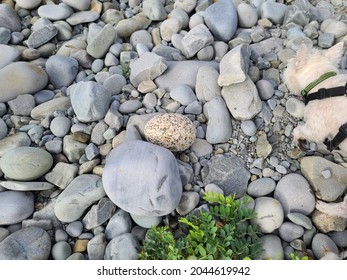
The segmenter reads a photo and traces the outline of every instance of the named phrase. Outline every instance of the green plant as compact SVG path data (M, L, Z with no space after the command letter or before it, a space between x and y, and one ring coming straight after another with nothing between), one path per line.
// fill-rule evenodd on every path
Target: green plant
M289 256L290 256L291 260L308 260L310 259L309 256L305 255L304 256L300 256L295 252L291 252Z
M252 209L245 207L250 201L250 197L244 197L241 199L235 199L235 196L225 196L214 193L205 193L204 200L210 204L209 211L200 211L198 215L193 214L180 218L179 223L183 232L183 236L179 238L175 239L172 232L166 227L155 227L148 230L139 258L142 259L233 259L254 259L262 251L257 229L246 222L255 216L255 214ZM163 253L159 253L160 249Z

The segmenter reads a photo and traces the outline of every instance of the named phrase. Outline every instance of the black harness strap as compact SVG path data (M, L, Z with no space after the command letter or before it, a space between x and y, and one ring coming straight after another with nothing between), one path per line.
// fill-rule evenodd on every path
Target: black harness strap
M306 104L311 101L316 100L333 97L343 96L347 97L347 82L345 86L343 86L327 89L323 88L318 90L318 91L310 94L305 97L305 104ZM324 143L327 147L327 148L330 152L338 147L347 137L347 123L344 124L339 127L339 131L332 140L325 139Z
M342 86L328 89L324 88L319 89L318 91L305 96L305 104L306 104L311 101L315 100L319 99L318 100L326 98L334 97L343 96L347 97L347 84L344 86Z

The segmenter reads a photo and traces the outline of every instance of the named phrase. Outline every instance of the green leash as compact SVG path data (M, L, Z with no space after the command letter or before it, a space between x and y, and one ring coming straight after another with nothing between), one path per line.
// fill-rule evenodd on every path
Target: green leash
M299 93L303 96L304 96L309 93L312 89L320 83L329 78L338 75L336 74L338 73L330 71L332 72L328 72L322 75L318 78L312 82L307 86Z

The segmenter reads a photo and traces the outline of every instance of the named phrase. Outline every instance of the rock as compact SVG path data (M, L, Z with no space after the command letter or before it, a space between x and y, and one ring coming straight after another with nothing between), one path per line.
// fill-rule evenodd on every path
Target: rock
M15 48L4 44L0 44L0 69L12 63L13 62L18 60L20 56L20 52Z
M330 252L337 254L339 253L339 251L336 245L331 238L326 235L321 233L317 233L313 238L312 243L312 249L313 253L317 259L320 259Z
M4 4L0 4L0 26L3 27L10 29L12 31L21 31L21 22L19 17L15 10L9 5L5 3Z
M161 223L162 219L162 217L158 216L142 216L131 214L130 215L131 217L134 222L138 225L143 228L149 229L149 228L157 226Z
M216 40L220 40L226 42L230 41L234 35L236 31L238 23L237 11L232 1L226 0L221 0L214 3L208 7L205 11L204 16L204 20L206 24L213 34Z
M112 150L107 159L102 178L105 190L109 198L119 207L128 212L136 215L149 216L162 216L172 212L177 206L180 200L182 192L182 185L176 159L170 151L166 149L156 145L142 141L135 140L123 143ZM113 175L118 173L118 177Z
M0 165L1 169L6 176L7 177L15 180L26 181L34 180L46 174L48 170L52 167L53 163L53 159L51 155L46 151L44 149L32 147L17 147L17 148L10 150L1 157L0 161Z
M186 116L180 114L170 113L159 115L154 117L148 121L146 125L144 130L144 134L147 140L152 143L166 148L172 151L183 151L187 149L194 143L196 135L196 129L194 125Z
M182 84L186 84L193 88L194 88L196 84L197 74L200 67L205 66L211 66L217 70L219 64L215 62L211 62L191 60L192 61L170 61L166 62L168 67L165 73L155 79L155 82L158 87L162 87L166 90L171 89Z
M93 81L89 81L85 82L82 81L69 87L70 91L71 104L78 119L82 122L89 122L99 120L103 118L106 114L109 108L111 100L111 95L107 89L101 85Z
M267 80L263 79L256 81L256 86L258 91L259 97L263 100L267 100L271 98L274 94L275 90L271 82Z
M248 44L242 44L234 48L224 55L220 62L219 69L220 74L218 78L218 85L222 87L223 86L228 86L240 83L245 82L248 76L247 74L249 65L250 55L250 50Z
M334 34L335 38L339 38L345 36L347 33L347 25L345 22L332 19L327 19L323 22L322 23L320 28L322 32L326 33L330 33Z
M33 96L29 94L22 94L24 95L20 95L14 99L8 101L8 105L9 105L12 112L16 115L26 116L30 116L30 114L32 110L35 106L35 101Z
M67 18L71 15L72 12L71 11L67 6L63 5L43 5L38 8L38 15L42 18L46 18L53 21L62 20L66 19Z
M257 226L262 233L272 233L274 230L279 228L283 224L284 216L283 209L279 201L270 197L259 197L255 199L255 206L254 211L257 216L251 219L251 224Z
M198 100L205 102L209 101L216 97L221 96L221 89L217 82L217 81L219 74L218 72L214 67L210 66L202 66L198 68L198 71L196 77L196 81L195 90Z
M345 229L347 225L347 219L342 217L334 216L326 214L317 210L313 212L312 217L312 221L313 223L317 228L320 232L325 233L336 231L341 231Z
M119 74L114 74L109 77L104 81L103 86L112 94L110 95L114 95L122 93L122 89L126 84L127 86L127 81L123 75Z
M146 52L137 59L130 62L130 70L131 68L130 80L134 87L138 87L142 81L153 80L163 74L167 68L167 62L161 57L155 54L150 52Z
M285 242L290 242L303 236L304 232L304 228L300 226L290 222L284 222L279 228L279 234L282 240L287 241Z
M42 0L32 0L28 1L24 0L17 0L16 2L21 8L29 10L33 9L37 7L41 4Z
M284 257L284 253L282 245L281 240L277 235L271 234L267 234L260 237L261 242L263 250L256 259L263 260L283 260Z
M114 204L109 198L105 197L99 201L97 205L93 205L86 215L84 217L82 221L85 228L89 230L101 225L110 219L116 210L116 206Z
M282 3L271 2L265 1L260 7L260 13L262 18L266 18L272 22L274 24L282 24L287 10L287 5L286 5Z
M0 157L1 157L10 150L19 147L30 146L31 142L31 141L27 134L23 132L18 132L14 134L4 138L5 139L0 140Z
M198 157L202 157L207 156L211 154L213 150L213 146L208 142L204 139L201 139L197 138L194 142L190 149Z
M198 192L188 191L187 192L183 192L182 195L181 199L176 209L177 212L180 216L184 216L188 214L195 209L199 202L200 198Z
M308 215L314 210L315 206L315 199L313 195L309 184L306 179L302 175L293 173L294 174L288 174L282 177L277 184L274 194L274 198L281 202L285 215L293 212ZM300 192L300 196L296 195Z
M65 260L72 254L72 250L70 244L65 241L59 241L53 245L51 253L54 260Z
M9 225L19 223L30 216L31 216L34 211L34 197L31 192L9 191L0 192L0 225Z
M250 172L246 169L244 161L240 158L233 155L228 156L222 155L215 155L217 156L212 156L207 165L201 170L201 174L203 181L204 185L211 183L218 185L224 192L225 196L232 195L236 194L236 198L242 197L246 192L246 190L250 176Z
M8 180L0 182L0 186L1 186L9 190L22 191L35 191L48 190L54 188L54 185L47 182L39 182L37 181L29 182L13 181Z
M344 231L335 232L331 233L331 237L335 244L340 247L346 247L347 245L347 230L342 230Z
M56 55L52 55L54 56L50 56L46 63L46 71L48 75L50 81L55 89L59 89L62 87L67 87L71 85L75 78L77 74L79 69L78 70L79 65L76 59L69 57L62 56Z
M274 191L276 186L276 182L271 178L259 178L249 184L247 188L247 192L250 196L255 197L259 197L266 196L273 192Z
M257 130L257 128L255 124L252 120L246 120L241 123L241 128L243 132L244 133L248 136L254 136L256 134Z
M89 23L93 22L99 18L100 17L100 13L93 11L79 11L81 12L76 12L66 19L66 22L70 24L72 26L79 25L77 24Z
M106 24L92 39L88 44L87 49L86 49L88 53L89 54L95 58L102 58L107 52L110 46L113 44L116 37L116 30L112 25L108 24Z
M161 1L159 0L144 0L143 3L143 12L150 20L157 21L161 21L167 18L167 14L163 5Z
M140 246L138 242L135 238L131 233L126 233L113 238L107 245L105 251L104 260L136 260L138 255L138 251Z
M176 101L185 106L186 106L193 102L197 100L196 96L192 88L187 85L181 84L183 85L178 86L174 88L170 91L170 98L171 98Z
M32 32L27 41L27 44L29 48L31 48L35 49L39 47L48 42L58 34L58 30L53 24L49 24L42 27Z
M213 144L224 143L230 139L232 135L232 127L230 114L228 110L222 97L215 97L209 101L204 104L203 109L204 114L207 118L206 139L209 143Z
M50 172L45 175L45 179L49 182L57 186L62 189L65 189L71 182L76 176L78 171L78 167L73 164L70 164L62 162L58 162L54 167L51 172Z
M101 177L91 174L84 174L75 178L61 194L59 195L55 204L54 211L55 214L60 221L68 223L69 222L75 221L81 217L87 208L100 199L105 196L105 192L102 184Z
M257 21L258 21L258 17L256 9L251 5L243 2L237 6L237 11L238 23L240 27L246 28L250 28L256 25Z
M69 236L73 237L77 237L81 235L83 231L83 225L81 221L76 221L67 225L65 229Z
M75 10L82 11L88 10L91 4L91 0L82 0L78 1L74 0L63 0L62 2L75 9Z
M255 85L249 77L247 76L246 80L243 82L223 87L221 93L223 97L230 112L235 119L240 120L250 120L260 112L262 108L262 104L260 99Z
M300 213L288 213L287 216L288 219L294 223L303 227L306 229L311 230L313 227L311 219L305 215L304 215Z
M5 260L46 260L49 258L51 249L51 242L49 234L41 228L37 227L29 227L17 231L13 233L4 239L0 244L0 259Z
M123 114L129 114L134 113L139 109L142 107L142 102L140 100L136 99L132 100L128 100L123 103L119 106L119 112Z
M347 170L346 168L327 160L321 157L315 156L310 157L306 157L302 158L301 163L301 172L309 182L313 189L317 197L325 201L332 202L342 195L346 189L347 179ZM331 174L330 178L325 178L323 171L325 170L330 170Z
M106 240L110 240L118 236L126 233L130 233L132 226L132 222L129 213L128 213L121 209L118 209L108 222L106 227L105 230Z
M106 246L107 244L105 236L105 234L101 233L96 235L88 242L87 247L87 249L89 260L103 260L104 255Z
M208 28L203 24L199 24L193 28L183 37L182 42L182 51L184 55L188 58L189 58L193 57L196 53L205 47L213 43L214 38L213 37Z
M120 20L116 26L115 28L118 36L125 38L129 37L136 31L145 29L150 25L151 21L144 13L138 13L138 14L131 18L125 19Z
M48 116L52 116L54 111L60 111L64 112L68 110L69 109L71 105L70 98L68 97L58 97L60 98L55 98L46 102L42 103L32 109L31 113L31 117L36 120L42 120Z
M268 142L266 133L264 132L260 132L256 143L256 152L258 157L267 158L269 154L270 155L272 151L272 147L270 143Z
M43 69L38 66L31 64L27 62L15 62L6 66L0 70L0 87L1 91L0 96L0 102L6 102L15 98L23 94L32 94L42 89L46 86L48 81L48 77L46 73ZM14 72L17 75L13 75Z
M62 117L56 117L51 121L50 125L50 129L53 134L58 137L63 137L69 133L71 125L71 123L70 119L64 116L60 116Z

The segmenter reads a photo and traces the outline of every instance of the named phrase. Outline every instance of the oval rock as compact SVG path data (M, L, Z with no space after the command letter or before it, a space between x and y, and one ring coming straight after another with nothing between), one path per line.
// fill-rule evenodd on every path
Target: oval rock
M17 147L17 148L10 150L4 154L0 161L0 167L4 174L9 178L20 181L29 181L34 180L42 176L52 167L53 163L53 158L48 152L43 149L34 147Z

